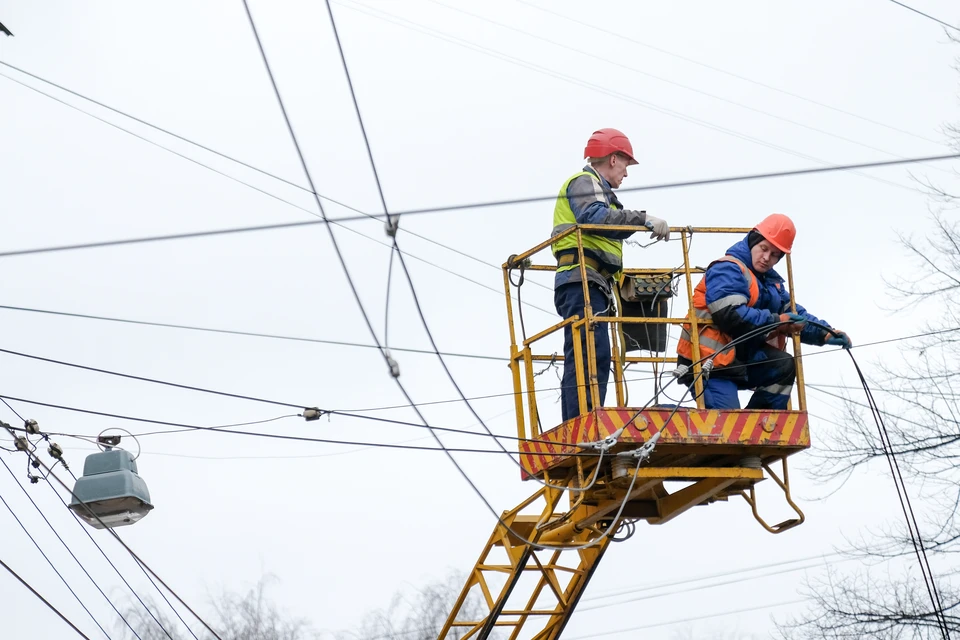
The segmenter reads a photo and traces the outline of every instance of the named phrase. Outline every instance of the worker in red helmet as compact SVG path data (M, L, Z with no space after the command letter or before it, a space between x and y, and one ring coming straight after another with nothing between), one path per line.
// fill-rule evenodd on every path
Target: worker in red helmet
M614 192L626 177L629 166L637 164L630 140L619 130L608 128L593 132L583 152L588 165L563 183L556 201L552 234L556 235L576 224L648 226L652 231L652 239L669 240L669 226L664 220L648 215L643 211L625 209ZM612 310L612 282L619 279L622 269L622 244L633 232L612 231L607 233L582 233L591 308L595 315L605 315ZM576 316L583 317L586 305L581 278L576 234L570 234L552 243L552 251L558 262L555 280L555 307L564 319ZM580 415L572 331L568 325L564 330L564 369L561 387L562 415L564 421ZM597 378L602 405L610 372L611 352L607 323L598 323L594 329ZM587 345L582 343L582 362L587 362ZM588 412L592 408L588 392Z
M845 332L823 329L830 324L816 318L798 304L795 313L791 312L791 297L783 279L773 268L792 248L796 233L795 225L788 216L775 213L765 218L739 242L728 249L726 255L709 265L693 296L695 312L698 318L701 367L710 362L704 388L704 402L707 409L740 409L738 390L751 388L754 392L746 408L786 410L796 375L794 357L785 350L787 336L798 332L802 343L820 346L827 344L849 348L853 345ZM678 346L678 369L683 372L680 382L693 386L692 364L693 354L689 325L685 325ZM723 348L738 338L764 326L771 329L728 348Z

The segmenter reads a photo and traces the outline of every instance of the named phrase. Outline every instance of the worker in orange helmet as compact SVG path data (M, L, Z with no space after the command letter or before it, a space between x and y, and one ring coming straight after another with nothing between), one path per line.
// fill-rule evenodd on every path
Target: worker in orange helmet
M798 304L795 313L791 312L791 297L783 279L773 268L792 248L796 233L795 225L788 216L775 213L765 218L739 242L728 249L725 256L711 263L695 290L693 301L698 320L700 356L710 373L704 384L704 402L707 409L740 409L738 389L754 389L746 409L786 410L796 375L794 357L785 351L787 335L798 333L803 343L820 346L827 344L850 348L853 344L843 331L823 329L830 324L816 318ZM684 372L679 381L693 386L692 364L693 354L689 325L685 325L678 346L678 369ZM728 348L723 348L736 339L763 327L771 328Z
M670 226L663 220L639 211L625 209L614 192L627 176L628 167L637 164L632 146L627 136L617 129L606 128L595 131L588 140L584 152L588 165L565 181L559 192L555 205L552 234L557 235L577 224L648 226L656 240L669 240ZM632 231L611 231L605 233L583 232L582 239L591 309L594 315L608 315L612 298L611 283L619 279L622 271L622 241L632 235ZM564 319L576 316L584 317L586 305L582 283L576 234L570 234L552 243L552 251L558 262L555 279L555 307ZM574 348L571 329L568 324L564 329L564 368L561 386L562 415L564 422L581 414L578 399ZM604 400L610 371L611 353L607 323L598 323L594 329L597 379L601 405ZM587 344L582 344L582 362L587 363ZM587 411L592 409L589 392Z

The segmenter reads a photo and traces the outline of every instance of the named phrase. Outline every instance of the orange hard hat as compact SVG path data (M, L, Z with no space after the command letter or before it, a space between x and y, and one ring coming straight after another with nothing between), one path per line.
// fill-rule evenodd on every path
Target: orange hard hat
M628 165L639 164L634 158L632 146L626 135L614 128L604 128L596 131L591 135L587 142L584 153L584 158L601 158L617 152L624 154L629 158Z
M793 222L787 215L775 213L763 219L760 223L756 225L755 230L763 236L768 241L786 254L790 254L796 234L796 228Z

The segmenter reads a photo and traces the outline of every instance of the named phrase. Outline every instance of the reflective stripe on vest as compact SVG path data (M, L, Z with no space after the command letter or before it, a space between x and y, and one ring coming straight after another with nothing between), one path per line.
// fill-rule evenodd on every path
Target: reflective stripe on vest
M746 304L751 307L756 305L760 296L759 283L750 269L739 260L731 256L724 256L708 265L707 270L719 262L732 262L740 268L750 297L739 294L732 294L719 299L708 305L706 301L706 271L695 289L693 297L694 311L698 321L699 335L700 358L704 359L713 356L714 366L719 367L728 365L734 361L736 354L734 348L721 352L732 340L729 335L719 330L712 322L711 314L728 307ZM689 324L684 324L677 349L679 355L693 361L694 359Z
M615 209L620 208L606 197L602 183L597 175L589 171L581 171L569 178L562 186L555 204L552 235L557 235L578 224L567 195L568 186L578 177L588 176L593 180L594 192L598 199L606 202L608 207ZM582 239L584 254L600 262L616 281L619 277L622 268L622 241L583 232ZM577 233L571 233L550 245L554 256L565 250L577 250ZM559 267L556 272L560 272L579 268L579 263Z

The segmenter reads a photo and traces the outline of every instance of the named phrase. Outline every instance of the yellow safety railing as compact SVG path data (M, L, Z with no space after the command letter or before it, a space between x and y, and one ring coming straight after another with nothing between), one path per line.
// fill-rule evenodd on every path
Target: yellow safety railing
M679 236L683 258L681 267L655 268L624 268L623 277L669 275L673 278L682 277L686 292L687 312L683 317L626 317L622 315L594 315L591 304L583 245L583 235L592 231L649 232L647 227L602 225L575 225L521 253L513 255L502 266L511 345L510 358L519 438L534 438L555 425L540 426L536 394L534 363L562 360L556 353L535 352L535 347L545 338L570 326L573 340L578 400L581 414L590 406L601 407L594 338L597 323L609 323L611 330L611 347L616 406L624 406L628 396L624 368L631 363L671 364L678 360L672 356L626 356L623 341L624 325L639 324L664 326L689 324L693 357L694 396L698 407L703 409L703 384L701 375L699 333L705 325L698 320L693 308L694 276L703 274L705 268L691 265L690 246L693 234L747 234L751 228L721 227L676 227L671 229L672 234ZM560 320L554 324L518 341L511 274L515 271L556 271L557 266L552 253L548 253L549 263L539 264L533 259L555 242L569 235L575 235L580 273L585 305L580 316ZM806 411L800 339L794 334L793 346L796 368L795 389L799 410ZM794 311L796 298L791 257L785 257L787 281ZM618 310L622 308L623 302L619 297L616 301ZM582 356L584 341L586 345L586 362ZM660 381L655 379L654 384L657 389ZM713 254L710 260L721 257Z

